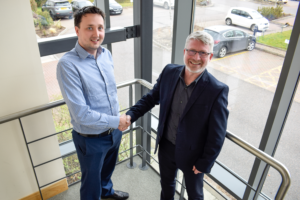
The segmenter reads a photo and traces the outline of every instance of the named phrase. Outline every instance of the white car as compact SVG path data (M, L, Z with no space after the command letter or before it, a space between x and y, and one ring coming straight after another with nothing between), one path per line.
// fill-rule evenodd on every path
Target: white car
M174 0L154 0L153 3L153 4L158 6L162 6L166 9L169 9L169 7L173 8L174 6Z
M230 25L233 24L241 26L250 28L250 30L254 31L255 27L256 26L257 26L259 31L264 31L268 29L269 27L269 21L265 18L257 11L252 9L240 7L232 7L234 8L230 8L226 17L225 16L225 21L226 25Z

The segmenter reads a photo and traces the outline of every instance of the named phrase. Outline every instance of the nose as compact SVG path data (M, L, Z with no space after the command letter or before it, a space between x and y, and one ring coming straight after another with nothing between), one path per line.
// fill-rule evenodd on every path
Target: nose
M198 59L198 61L201 57L198 51L194 56L194 58Z
M98 29L94 29L93 34L93 36L99 37L98 36L100 32Z

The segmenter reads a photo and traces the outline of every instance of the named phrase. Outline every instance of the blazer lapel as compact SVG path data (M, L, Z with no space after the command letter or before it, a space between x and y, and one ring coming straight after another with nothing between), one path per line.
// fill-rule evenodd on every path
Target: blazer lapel
M166 115L169 111L170 107L172 103L172 99L178 82L179 78L179 76L184 66L180 67L178 67L171 76L171 77L168 82L171 86L167 88L170 88L170 91L167 91L167 101L166 99L167 105L168 105L166 111Z
M204 89L205 89L205 87L209 81L208 80L208 73L206 69L203 73L203 75L200 79L196 85L184 110L182 115L181 116L180 121L182 120L192 106L199 97Z

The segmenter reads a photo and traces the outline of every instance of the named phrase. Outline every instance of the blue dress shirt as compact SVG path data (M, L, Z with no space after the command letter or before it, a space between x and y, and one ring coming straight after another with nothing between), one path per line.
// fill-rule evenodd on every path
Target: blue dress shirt
M118 129L119 121L119 107L116 84L114 76L114 68L111 53L106 49L100 46L98 49L96 58L81 47L77 41L75 48L74 48L60 59L57 66L57 78L64 100L65 100L69 110L71 118L71 122L75 131L85 134L99 134L111 128Z

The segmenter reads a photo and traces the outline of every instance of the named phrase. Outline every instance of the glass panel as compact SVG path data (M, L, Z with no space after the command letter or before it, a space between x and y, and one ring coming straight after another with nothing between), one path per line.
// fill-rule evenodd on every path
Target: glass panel
M128 1L116 0L109 0L110 10L110 17L111 27L120 27L133 26L133 2Z
M275 158L286 166L290 173L292 181L291 187L290 188L285 199L299 199L299 188L300 182L298 177L300 177L299 170L299 163L300 165L299 159L300 155L299 146L299 141L300 119L300 88L298 83L298 86L287 120L281 136L279 144L275 154ZM263 188L262 192L271 197L274 197L278 189L281 182L281 177L279 173L275 170L271 169L268 174L266 181Z
M43 71L44 76L47 90L49 101L51 102L62 99L62 95L60 90L56 76L56 72L57 64L59 60L65 53L58 53L60 54L56 54L48 56L41 57L41 60Z
M172 41L173 25L173 20L174 10L172 6L174 2L173 0L169 1L158 0L154 0L153 3L154 4L153 11L153 52L152 67L153 65L152 74L152 82L155 83L159 75L164 67L171 62Z
M291 30L292 30L299 2L290 1L286 4L275 7L275 3L258 2L252 1L239 1L237 6L236 1L225 1L216 0L209 1L207 6L197 3L194 24L194 31L201 30L205 30L211 34L215 40L214 49L214 57L207 67L208 71L218 79L229 86L229 100L228 108L230 112L227 129L256 147L258 147L261 139L277 85L283 62L285 57L287 45L285 41L290 39ZM253 165L254 157L247 153L239 147L230 143L226 140L221 153L218 159L232 170L248 181L249 176ZM287 160L290 148L286 148L290 144L280 144L278 148L282 150L281 159L285 158L285 163L296 163ZM265 15L266 9L272 7L281 11L282 17L276 16L277 19ZM223 33L232 30L239 30L235 33L242 33L245 37L224 38ZM264 186L265 192L272 197L274 190L272 187L278 187L268 181ZM248 14L251 18L238 15L230 8L238 6L239 13L243 15ZM297 141L295 132L287 131L288 135L293 136L287 141ZM290 190L291 199L296 199L297 191ZM298 130L296 127L298 123L294 122L292 126L294 131ZM293 158L297 158L296 153L292 152ZM261 16L261 14L269 18L268 21ZM257 25L258 33L254 28L253 24Z

